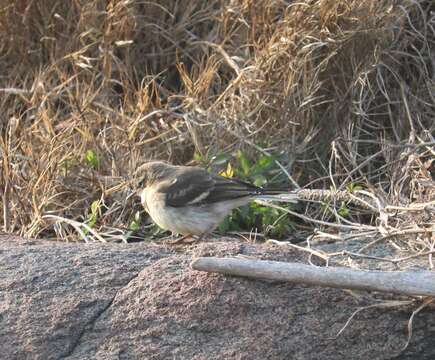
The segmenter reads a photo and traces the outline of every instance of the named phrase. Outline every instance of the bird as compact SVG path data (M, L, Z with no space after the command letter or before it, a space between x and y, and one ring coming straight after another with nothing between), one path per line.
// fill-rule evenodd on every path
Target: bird
M138 180L138 195L140 195L142 205L153 221L162 229L170 231L174 234L183 235L173 243L179 243L190 237L197 236L199 240L213 231L224 219L229 212L234 209L255 200L276 200L286 202L297 202L297 196L295 192L281 189L264 188L256 186L247 182L211 173L203 168L195 166L184 166L172 165L164 161L150 161L140 166L136 172Z

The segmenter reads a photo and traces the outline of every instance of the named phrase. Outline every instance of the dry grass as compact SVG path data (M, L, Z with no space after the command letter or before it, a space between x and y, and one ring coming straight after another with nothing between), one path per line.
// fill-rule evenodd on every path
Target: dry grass
M432 1L327 0L299 1L209 1L165 0L144 2L132 0L116 1L0 0L0 56L1 170L2 218L4 231L27 236L56 236L66 239L75 238L77 228L92 237L92 232L79 225L94 218L93 230L105 239L120 237L130 224L138 207L131 193L131 179L135 169L147 159L160 158L176 163L189 163L195 151L205 156L242 147L254 158L261 151L286 153L284 167L301 186L342 190L359 183L381 206L377 216L351 212L347 221L336 212L309 206L305 209L308 217L342 223L362 223L384 229L387 237L392 231L419 230L410 234L405 231L406 245L421 251L434 248L435 68L435 10ZM54 216L69 219L68 223L55 221ZM385 215L387 206L395 215Z

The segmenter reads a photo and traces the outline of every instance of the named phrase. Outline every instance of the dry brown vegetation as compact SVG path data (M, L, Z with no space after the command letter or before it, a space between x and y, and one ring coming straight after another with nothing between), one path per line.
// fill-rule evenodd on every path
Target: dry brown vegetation
M371 212L350 212L345 219L329 204L330 211L311 205L304 209L307 217L339 224L338 229L357 230L358 226L375 241L405 234L396 244L417 251L434 251L435 167L435 8L432 1L330 0L297 1L259 0L191 1L187 0L123 1L0 0L0 17L1 211L4 231L29 236L55 235L68 240L77 229L87 233L81 224L95 213L94 236L106 239L122 235L138 207L131 192L131 182L135 169L146 160L153 158L167 159L175 163L190 163L195 152L209 158L219 151L230 152L242 147L253 159L263 152L286 154L281 164L301 187L346 190L359 183L376 205ZM55 222L47 214L69 219ZM331 229L320 222L321 230ZM340 238L340 232L327 235Z

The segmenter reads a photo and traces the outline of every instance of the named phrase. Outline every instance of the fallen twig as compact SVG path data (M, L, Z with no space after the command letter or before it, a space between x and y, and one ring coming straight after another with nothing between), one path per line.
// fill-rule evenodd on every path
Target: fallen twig
M191 267L196 270L260 279L300 283L337 288L385 292L413 296L417 295L424 296L435 296L435 273L431 271L396 271L392 272L380 271L367 271L338 267L318 267L297 263L289 263L259 260L244 260L232 258L223 258L209 257L207 258L197 258L192 262Z

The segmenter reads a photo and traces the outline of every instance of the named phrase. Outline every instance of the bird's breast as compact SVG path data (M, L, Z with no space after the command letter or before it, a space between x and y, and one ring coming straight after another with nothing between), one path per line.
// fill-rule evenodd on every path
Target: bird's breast
M151 189L145 189L141 195L141 200L142 204L152 219L159 227L177 234L188 235L201 235L209 231L216 226L215 223L217 219L210 214L206 208L188 206L184 207L172 207L166 205L166 201L165 194L160 193Z

